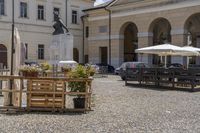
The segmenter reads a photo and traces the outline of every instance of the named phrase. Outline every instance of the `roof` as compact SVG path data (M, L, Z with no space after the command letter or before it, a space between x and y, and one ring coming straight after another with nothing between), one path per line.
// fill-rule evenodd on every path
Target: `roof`
M109 1L94 7L92 8L82 10L84 11L88 11L100 9L105 8L110 5L117 0L112 0L110 1Z

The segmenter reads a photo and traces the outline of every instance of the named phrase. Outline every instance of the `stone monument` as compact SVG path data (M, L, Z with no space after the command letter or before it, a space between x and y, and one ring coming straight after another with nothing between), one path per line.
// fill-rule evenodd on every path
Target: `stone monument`
M60 61L72 61L73 59L73 36L69 31L67 28L63 23L57 12L54 12L55 18L55 22L53 26L54 29L52 42L50 46L50 64L56 64ZM64 33L64 28L67 31L65 32Z

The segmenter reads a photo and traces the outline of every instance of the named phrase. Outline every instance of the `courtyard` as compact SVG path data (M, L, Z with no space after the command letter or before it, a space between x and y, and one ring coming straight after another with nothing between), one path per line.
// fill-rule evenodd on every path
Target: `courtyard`
M200 106L199 102L200 100L199 91L191 93L191 92L183 90L177 90L158 88L147 88L132 86L125 86L124 80L122 82L119 76L112 75L108 75L108 77L102 78L95 78L92 85L94 97L94 105L93 110L85 114L77 113L54 113L56 114L48 113L39 113L35 112L27 113L21 113L9 115L7 114L0 114L0 132L59 132L72 133L81 132L85 133L104 132L113 132L111 133L120 132L126 133L151 132L173 132L171 133L180 132L191 132L197 133L200 129L200 114L199 110Z

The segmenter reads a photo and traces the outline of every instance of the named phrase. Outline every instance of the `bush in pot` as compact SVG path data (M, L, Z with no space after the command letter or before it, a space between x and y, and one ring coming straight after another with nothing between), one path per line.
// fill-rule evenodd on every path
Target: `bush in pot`
M40 68L44 71L47 71L51 69L51 65L47 62L42 63L40 64Z
M80 65L78 66L71 71L69 73L69 78L76 79L84 78L88 78L89 76L89 74L87 70L84 66L80 66ZM70 82L69 81L68 86L71 92L85 92L86 90L86 83L84 82L72 81L74 82ZM85 97L82 95L77 95L77 97L73 99L74 103L74 107L77 108L84 108L85 106Z
M43 76L47 76L47 72L51 70L52 69L51 65L47 62L43 62L45 63L41 63L40 65L41 71L42 69L42 74Z
M86 70L89 75L90 76L94 76L95 72L96 74L96 69L90 65L86 67Z

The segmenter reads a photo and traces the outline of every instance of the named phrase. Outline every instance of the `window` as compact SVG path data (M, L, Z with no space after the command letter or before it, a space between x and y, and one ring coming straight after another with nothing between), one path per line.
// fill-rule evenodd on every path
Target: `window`
M44 45L43 44L39 44L38 47L38 59L44 59Z
M27 12L27 3L24 2L20 2L20 17L25 18L27 18L28 17Z
M58 8L54 8L54 10L53 11L58 14L60 14L60 9ZM54 22L55 20L55 14L54 16Z
M72 11L72 24L77 24L77 19L78 15L77 11L73 10Z
M86 38L90 37L89 36L89 27L87 25L86 30Z
M5 15L5 7L4 0L0 0L0 15Z
M99 26L99 32L102 33L106 33L107 31L107 26Z
M25 59L28 59L28 45L29 44L25 43Z
M44 6L42 5L38 5L38 19L40 20L44 20Z

